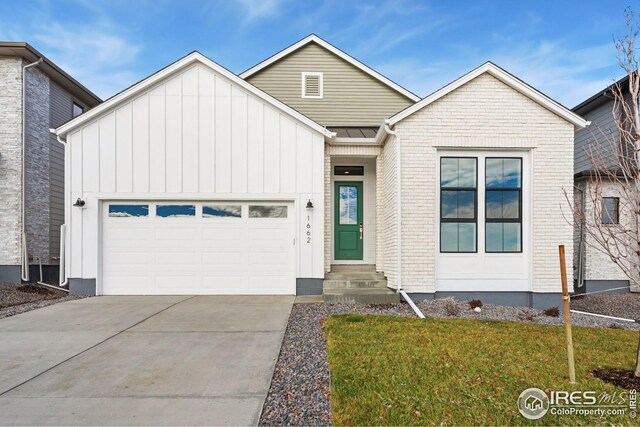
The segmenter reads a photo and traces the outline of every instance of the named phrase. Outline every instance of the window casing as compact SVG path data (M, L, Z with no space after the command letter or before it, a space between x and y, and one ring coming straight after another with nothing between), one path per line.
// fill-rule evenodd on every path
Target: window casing
M301 72L301 97L311 99L323 99L323 73L319 72Z
M440 157L440 253L477 253L477 157Z
M603 197L602 202L602 207L601 220L602 224L610 225L615 224L619 224L619 197Z
M485 253L517 253L522 252L522 158L504 157L486 157L485 162Z

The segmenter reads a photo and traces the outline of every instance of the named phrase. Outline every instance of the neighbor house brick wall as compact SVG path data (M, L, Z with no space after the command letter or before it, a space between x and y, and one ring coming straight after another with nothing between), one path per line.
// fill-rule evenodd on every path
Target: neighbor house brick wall
M0 265L20 265L21 240L20 236L21 222L21 166L21 128L22 96L21 83L22 59L13 57L0 57L0 217Z
M50 225L49 199L50 195L50 146L51 140L49 130L49 94L50 84L48 76L36 68L28 69L26 77L26 205L27 243L28 251L33 263L37 263L38 257L45 265L50 263L49 247Z
M532 174L533 178L532 201L533 222L532 227L532 291L537 292L559 292L558 244L565 244L568 261L573 257L573 227L564 219L561 207L566 205L563 189L573 190L573 125L491 76L485 73L398 123L395 128L401 134L402 160L403 248L403 287L410 292L435 292L435 260L437 252L438 214L436 203L437 182L436 171L437 149L457 147L472 149L515 149L529 150L532 154ZM391 253L393 237L389 236L384 254ZM394 217L389 213L384 218L392 223ZM391 152L388 142L383 153ZM570 268L568 280L572 282L572 272ZM385 183L391 196L390 183Z

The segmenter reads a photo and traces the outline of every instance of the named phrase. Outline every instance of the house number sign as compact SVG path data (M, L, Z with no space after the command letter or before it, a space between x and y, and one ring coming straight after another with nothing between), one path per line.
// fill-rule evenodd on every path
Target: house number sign
M310 215L307 215L306 234L306 242L307 244L311 244L311 230Z

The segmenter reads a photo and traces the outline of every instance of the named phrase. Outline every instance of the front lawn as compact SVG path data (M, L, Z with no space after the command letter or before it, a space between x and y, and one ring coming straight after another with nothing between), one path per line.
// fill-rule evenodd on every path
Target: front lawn
M601 418L594 416L560 416L549 413L539 420L531 421L521 416L516 405L519 394L529 387L553 390L568 390L624 392L593 377L589 372L599 367L632 369L639 332L620 330L573 327L577 385L569 386L568 379L564 328L556 326L546 326L521 322L456 319L425 319L347 314L327 317L325 324L330 369L333 423L337 425L559 425L586 425L603 424L636 425L638 421L626 415Z

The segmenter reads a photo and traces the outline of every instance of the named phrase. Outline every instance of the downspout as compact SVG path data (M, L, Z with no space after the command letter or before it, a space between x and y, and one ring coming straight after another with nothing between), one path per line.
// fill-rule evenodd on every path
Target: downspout
M389 125L389 120L385 120L384 125L384 129L387 134L391 135L395 138L396 146L396 215L397 239L396 246L397 250L396 259L396 284L397 290L411 307L419 318L425 318L424 314L418 308L408 295L402 288L402 191L401 180L402 176L401 171L401 142L399 133L391 129Z
M41 58L30 64L23 66L22 73L22 145L22 170L21 176L22 180L21 191L21 281L29 281L29 259L27 243L26 226L26 209L25 205L26 201L26 118L26 75L27 69L38 65L44 60Z
M68 279L66 276L66 224L62 224L60 227L60 255L59 278L59 287L65 287L68 283ZM65 156L66 158L67 145L66 141L62 140L56 133L56 140L64 146ZM55 134L53 130L50 131ZM65 181L65 187L67 184Z

